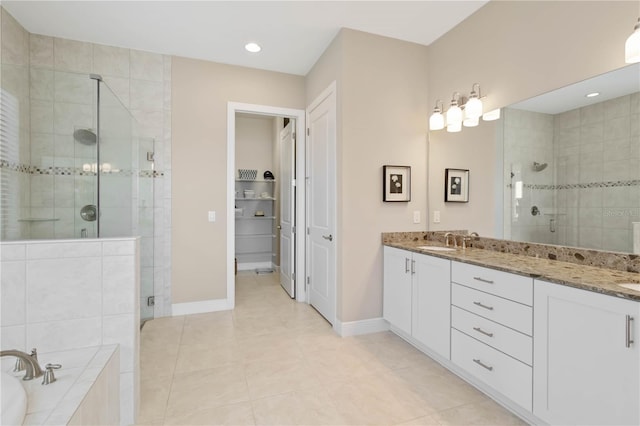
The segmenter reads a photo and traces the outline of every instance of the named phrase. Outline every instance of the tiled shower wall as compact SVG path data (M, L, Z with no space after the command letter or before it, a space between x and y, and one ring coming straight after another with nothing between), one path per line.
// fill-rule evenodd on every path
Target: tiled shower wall
M2 86L15 92L20 108L19 163L36 167L63 166L67 164L49 164L79 154L73 150L83 148L71 145L73 125L93 126L91 104L95 102L89 73L101 74L106 83L138 122L141 147L155 146L154 173L148 173L140 178L140 194L153 191L153 209L142 207L140 211L142 253L154 253L141 259L142 271L142 294L155 294L155 306L146 308L144 302L141 317L170 315L171 240L171 57L158 54L32 34L26 31L2 8ZM2 167L2 185L19 185L19 194L30 194L12 205L8 215L3 215L3 236L7 239L34 238L60 238L62 234L56 236L56 222L43 222L29 225L21 224L5 228L4 219L42 215L56 208L56 200L64 203L82 183L77 179L73 181L56 174L32 174L19 170L15 171ZM86 75L88 86L83 82L82 75ZM140 203L150 201L141 196ZM79 73L79 77L69 73Z
M559 234L564 237L560 244L613 251L632 252L632 222L640 221L640 92L555 115L555 148L558 161L556 188L558 209L566 214L564 223L560 220Z

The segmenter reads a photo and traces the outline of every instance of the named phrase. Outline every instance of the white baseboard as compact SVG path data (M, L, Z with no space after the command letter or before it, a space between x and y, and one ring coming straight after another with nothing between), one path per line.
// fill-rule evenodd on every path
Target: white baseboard
M226 310L230 310L228 299L213 299L211 300L172 304L172 316L178 316L195 314L213 312Z
M389 325L387 321L382 318L373 318L365 320L346 322L342 322L336 319L334 329L339 335L343 337L368 334L385 331L389 330Z
M259 268L273 268L273 266L272 262L248 262L246 263L238 263L238 271L242 271L253 270Z

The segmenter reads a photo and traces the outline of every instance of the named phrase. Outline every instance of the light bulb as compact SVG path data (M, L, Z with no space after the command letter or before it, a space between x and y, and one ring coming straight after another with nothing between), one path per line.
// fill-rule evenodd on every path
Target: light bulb
M625 46L625 63L635 63L640 62L640 17L634 28L634 32L630 35L626 41Z
M478 126L479 122L479 118L477 117L473 118L465 118L463 122L463 125L466 127L474 127Z
M441 112L435 112L430 116L429 123L430 130L440 130L444 128L445 126L445 122L444 117Z
M476 82L472 87L472 89L469 98L465 106L465 116L468 118L478 118L482 116L483 112L483 105L480 99L480 85ZM478 92L473 89L477 86Z
M462 123L460 122L452 124L448 125L447 126L447 132L453 133L458 132L460 132L462 128Z
M447 126L454 124L461 124L462 120L462 111L460 107L456 105L452 105L448 110L446 114L446 118Z

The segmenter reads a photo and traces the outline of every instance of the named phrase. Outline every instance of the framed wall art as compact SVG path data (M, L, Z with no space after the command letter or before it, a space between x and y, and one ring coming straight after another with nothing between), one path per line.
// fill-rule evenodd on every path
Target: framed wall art
M385 165L383 168L383 202L409 202L411 199L411 170L410 166L399 166Z
M445 171L445 202L469 202L469 170L448 168Z

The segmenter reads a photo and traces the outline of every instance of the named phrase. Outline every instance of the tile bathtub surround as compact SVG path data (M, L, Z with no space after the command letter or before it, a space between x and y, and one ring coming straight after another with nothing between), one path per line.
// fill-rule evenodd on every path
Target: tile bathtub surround
M524 423L437 363L390 332L343 338L335 334L328 323L308 305L291 300L280 286L276 274L260 275L242 271L236 278L236 310L187 316L155 319L147 323L141 333L141 354L142 360L140 425L230 424L237 425L312 425L415 424L428 425L451 424L487 424L520 425Z
M2 307L1 349L17 349L25 351L35 346L42 353L113 344L119 344L119 362L121 394L121 420L126 425L135 421L139 391L139 325L140 321L139 288L139 238L120 239L0 242L0 291Z
M635 254L611 252L553 245L513 241L481 237L472 239L472 247L504 253L508 253L577 264L634 273L640 273L640 255ZM444 235L447 231L432 232L382 233L382 244L408 241L438 241L444 244ZM457 234L467 234L467 231L448 231Z
M118 394L119 390L119 345L100 346L60 352L39 353L40 364L54 363L63 365L61 369L55 370L56 381L44 387L39 379L23 382L28 395L28 405L24 424L33 425L86 424L118 424L120 416L120 410ZM24 373L12 373L10 368L6 371L18 377ZM78 418L85 421L78 422Z

